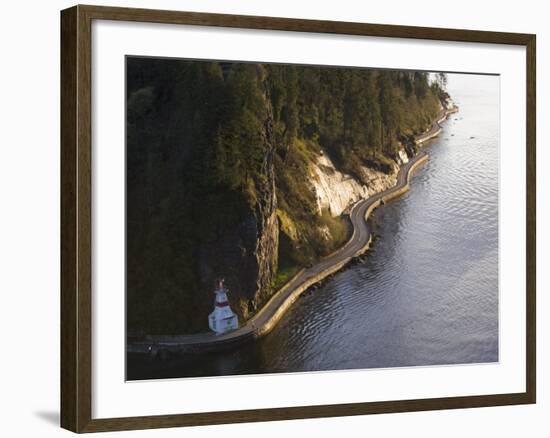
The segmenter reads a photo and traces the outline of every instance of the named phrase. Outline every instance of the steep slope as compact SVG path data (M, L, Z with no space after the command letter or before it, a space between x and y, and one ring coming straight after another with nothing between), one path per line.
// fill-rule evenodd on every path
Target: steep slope
M224 278L230 291L229 299L241 322L248 319L267 301L274 291L302 267L311 264L338 248L349 237L350 229L346 213L353 202L394 185L398 169L417 150L412 137L425 130L441 108L442 81L430 83L427 73L305 66L207 62L164 59L127 58L127 318L129 335L190 333L207 330L207 315L212 309L214 279Z
M194 332L206 329L207 314L212 310L214 280L225 277L235 311L245 320L269 295L277 266L279 225L276 212L277 204L275 190L273 122L265 80L265 69L258 65L238 65L226 75L218 64L132 58L128 62L127 213L127 293L129 334Z

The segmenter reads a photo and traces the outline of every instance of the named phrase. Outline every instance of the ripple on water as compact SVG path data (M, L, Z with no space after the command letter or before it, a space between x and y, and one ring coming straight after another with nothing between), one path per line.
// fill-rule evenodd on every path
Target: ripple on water
M322 287L305 293L292 307L270 334L258 342L234 351L176 360L160 365L143 364L150 377L152 371L161 377L340 369L491 362L498 359L498 89L484 82L480 90L468 86L450 92L460 105L460 112L445 123L443 135L428 145L430 160L415 173L410 191L399 199L377 209L371 220L376 239L364 262L355 264L326 281Z
M285 341L284 357L286 365L309 370L307 363L295 364L292 358L293 350L305 351L318 369L381 367L457 363L488 362L498 360L498 123L477 117L474 103L464 99L461 108L462 120L445 125L445 136L429 145L430 162L418 171L412 182L412 190L397 201L377 209L372 219L374 233L379 235L365 262L337 275L306 300L302 300L285 318L286 322L263 342L268 350L273 338L283 337ZM307 329L300 332L288 330L301 320L308 320ZM312 316L312 309L325 308L327 318ZM473 134L469 129L472 119L477 121ZM317 338L316 326L322 328L322 338ZM488 111L487 105L481 105L482 111ZM330 310L331 305L337 306L338 311Z

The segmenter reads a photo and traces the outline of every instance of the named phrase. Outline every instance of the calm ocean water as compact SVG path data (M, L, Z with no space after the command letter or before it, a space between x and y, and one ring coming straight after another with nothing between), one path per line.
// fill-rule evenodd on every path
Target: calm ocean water
M499 78L488 76L449 75L448 90L461 110L445 122L442 134L427 146L431 160L413 176L411 190L401 198L376 210L371 221L377 239L365 260L334 276L319 289L307 292L299 299L271 333L257 343L224 353L184 356L163 361L135 355L128 356L128 379L263 373L496 362L498 358L498 176L499 154Z

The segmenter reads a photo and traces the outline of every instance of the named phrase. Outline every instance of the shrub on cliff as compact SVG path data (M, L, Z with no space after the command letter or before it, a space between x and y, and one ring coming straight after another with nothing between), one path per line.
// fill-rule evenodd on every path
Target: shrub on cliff
M370 69L211 62L142 58L127 58L127 235L128 333L182 333L204 330L212 304L213 277L225 276L241 320L253 314L269 296L277 285L299 268L331 252L347 239L348 230L345 219L319 213L309 171L321 152L326 152L340 171L362 179L361 166L373 167L387 173L393 171L399 141L424 130L438 112L444 89L442 75L431 85L427 73Z

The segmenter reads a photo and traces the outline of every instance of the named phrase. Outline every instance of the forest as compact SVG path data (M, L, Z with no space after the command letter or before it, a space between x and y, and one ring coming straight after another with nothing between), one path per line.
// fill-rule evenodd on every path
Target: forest
M361 68L219 62L127 57L126 155L127 209L127 322L129 335L191 333L207 330L207 314L212 310L214 279L224 277L229 288L231 304L242 322L253 315L293 273L336 249L348 238L349 231L345 216L337 217L318 211L309 170L323 153L329 156L337 169L364 184L362 168L371 168L388 174L395 171L399 148L411 155L415 153L414 136L427 128L440 111L440 102L445 96L445 75L414 71L381 70ZM331 229L331 240L320 231L325 227Z

